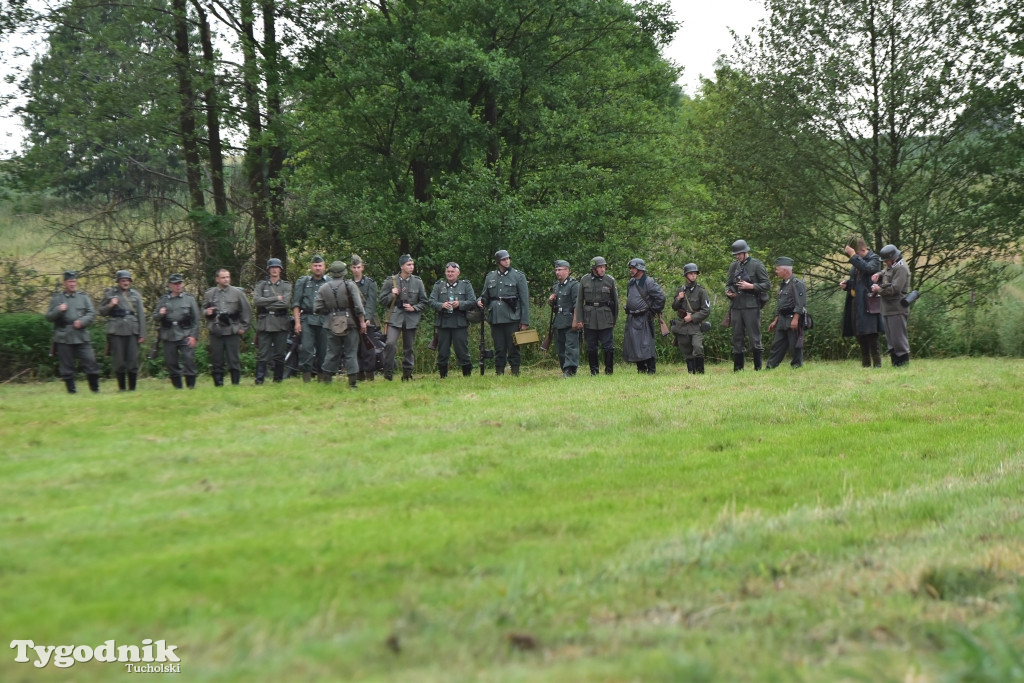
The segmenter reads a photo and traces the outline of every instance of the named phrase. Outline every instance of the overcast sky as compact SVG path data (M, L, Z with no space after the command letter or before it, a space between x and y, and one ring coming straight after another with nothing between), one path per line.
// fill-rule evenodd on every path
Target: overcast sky
M693 96L701 76L709 77L713 75L713 65L719 54L731 52L733 41L729 33L730 29L741 35L749 34L754 26L764 15L764 5L758 0L719 0L712 2L693 0L670 0L675 20L682 23L675 39L666 52L666 57L685 68L680 83L687 93ZM9 107L0 111L0 158L11 156L20 150L23 134L19 124L12 116ZM5 94L13 91L11 86L0 83L0 88ZM4 60L7 67L13 66L8 52Z

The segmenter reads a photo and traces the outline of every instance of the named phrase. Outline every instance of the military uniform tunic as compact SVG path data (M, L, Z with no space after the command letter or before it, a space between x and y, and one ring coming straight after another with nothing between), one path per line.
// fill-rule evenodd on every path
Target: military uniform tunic
M319 289L314 304L314 312L325 317L328 340L327 350L322 369L323 373L329 375L337 374L343 363L346 375L355 376L359 371L357 352L360 338L360 322L366 318L360 291L353 281L340 278L325 284ZM345 333L338 334L331 330L331 316L344 316L347 320Z
M137 373L139 365L139 340L145 337L146 326L145 313L141 295L134 289L123 290L119 287L106 288L99 309L99 314L108 317L106 328L107 339L110 346L111 365L115 373L123 377L124 373ZM119 299L117 304L111 303L114 298Z
M888 351L895 364L902 364L909 360L909 340L907 326L909 307L904 307L901 302L909 291L910 279L910 270L901 258L884 270L878 284L881 288L879 293L882 298L882 314L884 321ZM897 361L897 357L905 357Z
M194 347L189 346L188 339L192 338L198 341L200 316L197 302L193 296L184 292L176 296L168 292L161 297L153 313L153 318L157 325L159 338L163 347L165 366L171 378L183 376L188 377L196 377L197 371L194 356ZM164 315L159 314L161 307L167 309Z
M361 294L366 319L368 336L373 339L380 339L379 327L380 325L378 312L379 290L378 285L372 277L364 274L360 280L354 281ZM367 348L365 344L358 344L357 353L360 373L372 381L376 366L377 354L375 348Z
M727 278L726 293L737 293L730 300L730 311L732 334L732 350L735 358L738 354L740 362L745 351L745 342L749 340L755 359L755 367L759 369L760 357L763 352L761 332L761 306L768 300L770 285L770 281L764 265L760 260L750 257L743 262L733 261L730 265ZM752 282L754 289L741 289L736 285L741 281Z
M703 333L700 325L710 316L710 302L706 291L702 285L695 283L679 286L671 306L679 316L672 322L671 329L675 337L676 345L686 361L704 357L703 342ZM691 317L691 321L687 323L684 319L688 313ZM683 293L683 298L679 298L679 293Z
M241 289L230 285L224 288L217 286L209 288L204 295L203 310L214 308L214 314L207 317L207 327L209 334L211 372L216 382L223 379L225 363L232 374L233 384L241 370L240 355L241 337L249 328L251 321L251 307L245 292Z
M385 376L389 376L393 372L399 335L403 339L403 375L411 377L416 357L414 347L416 333L422 314L429 304L425 287L420 277L413 275L404 280L400 274L394 274L383 282L381 288L381 305L389 310L387 338L383 358ZM407 302L414 310L406 311L403 306ZM392 292L396 287L399 291L396 297Z
M45 318L54 324L54 338L57 348L59 363L59 370L61 378L66 381L74 379L74 363L77 355L87 375L98 376L99 369L91 343L88 327L95 319L96 313L89 295L79 291L69 295L65 290L52 295ZM67 310L60 312L59 307L63 304L67 304ZM77 320L80 324L79 329L73 326Z
M458 363L463 369L472 368L472 360L469 353L468 334L469 323L466 317L466 312L477 306L475 293L470 281L460 279L450 284L445 277L435 283L430 296L430 306L435 312L435 325L438 336L437 365L444 372L448 367L453 344ZM449 310L445 308L445 303L458 301L458 307Z
M579 366L579 350L580 336L578 331L572 329L575 308L579 291L579 281L570 276L564 281L556 281L552 287L552 292L555 296L555 300L550 302L554 313L552 324L554 331L553 336L560 367L564 371L572 372Z
M495 354L495 367L499 373L503 372L507 362L516 370L521 365L521 354L519 348L513 342L513 334L523 326L529 325L529 294L528 285L525 275L517 269L509 268L503 271L499 268L487 274L480 297L486 312L487 320L490 324Z
M280 278L276 283L268 279L257 282L253 292L253 301L257 314L258 348L258 363L267 364L274 361L274 380L279 381L283 378L284 358L287 351L287 338L293 323L290 312L292 297L292 284ZM258 367L257 372L257 381L261 379Z
M327 274L318 279L309 274L299 278L293 287L292 308L298 308L300 313L301 335L299 359L299 370L304 373L320 373L328 342L328 334L323 316L314 313L315 298L321 286L332 280Z
M788 349L791 357L791 367L802 367L802 360L804 341L803 321L802 317L806 312L806 287L802 280L792 276L788 280L782 281L777 297L777 318L773 341L767 367L774 368L781 364ZM792 321L797 319L797 330L792 329Z

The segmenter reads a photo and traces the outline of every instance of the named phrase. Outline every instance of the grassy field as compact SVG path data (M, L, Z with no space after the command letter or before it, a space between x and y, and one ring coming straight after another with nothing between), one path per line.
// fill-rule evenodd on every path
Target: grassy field
M139 644L145 637L177 645L182 680L581 681L1000 681L1024 679L1024 362L1001 359L914 361L907 370L863 371L853 363L811 363L802 370L735 374L724 364L697 378L672 365L653 378L621 370L613 377L562 379L553 371L528 371L521 377L421 378L411 384L376 382L351 393L343 384L214 387L206 376L192 393L147 379L136 394L66 395L59 383L0 387L0 634L41 644ZM12 650L0 658L0 680L110 680L126 674L123 664L89 662L64 669L15 662Z

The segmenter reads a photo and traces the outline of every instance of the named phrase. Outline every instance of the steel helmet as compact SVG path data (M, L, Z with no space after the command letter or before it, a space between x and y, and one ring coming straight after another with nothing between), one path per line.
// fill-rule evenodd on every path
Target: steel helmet
M607 266L607 262L602 256L597 256L591 259L591 269L599 266Z
M635 268L640 271L646 272L646 264L644 260L639 258L634 258L629 261L628 267Z
M509 252L503 249L497 251L494 256L495 261L498 262L503 259L510 258Z
M270 258L267 262L267 268L276 267L283 268L282 261L278 258Z
M749 248L745 240L740 239L734 242L731 246L732 254L735 255L742 253L749 253Z
M699 270L697 264L691 262L684 265L683 270L683 274L685 275L691 272L699 273Z
M115 276L115 280L125 279L132 280L131 272L127 270L118 270Z
M880 250L879 255L883 260L897 260L901 257L901 253L895 245L887 244Z

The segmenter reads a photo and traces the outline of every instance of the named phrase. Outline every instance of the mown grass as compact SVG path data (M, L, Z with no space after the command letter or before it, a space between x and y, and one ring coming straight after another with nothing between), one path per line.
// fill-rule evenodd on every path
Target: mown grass
M653 379L622 370L613 377L561 379L553 372L365 385L357 392L316 384L214 389L205 377L195 392L173 392L165 382L144 381L138 394L65 395L57 383L0 388L0 501L0 632L49 644L137 643L147 637L177 644L186 680L796 680L1007 680L1024 676L1014 657L1024 645L1019 587L1024 567L1024 363L1015 360L913 361L908 371L863 371L851 364L812 363L802 370L734 374L725 365L693 378L671 366ZM108 680L119 665L91 663L64 671L17 663L0 656L0 680Z

